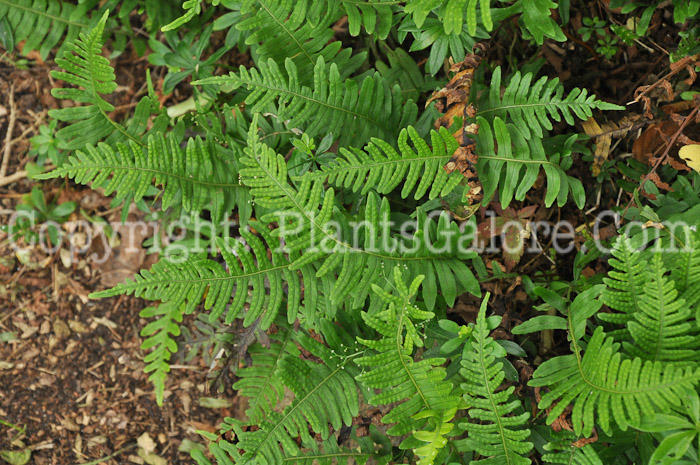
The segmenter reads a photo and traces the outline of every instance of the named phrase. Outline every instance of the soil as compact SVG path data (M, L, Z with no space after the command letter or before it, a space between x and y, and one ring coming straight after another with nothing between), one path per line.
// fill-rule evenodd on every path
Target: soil
M145 373L139 332L147 322L138 317L145 301L125 296L100 300L88 299L89 292L103 289L116 275L130 274L149 263L142 249L132 257L118 252L101 264L92 259L104 255L99 244L93 244L88 253L70 256L68 244L64 244L56 253L48 254L20 238L13 244L5 232L0 232L0 451L32 454L29 463L40 465L154 463L180 464L193 463L185 451L192 441L204 444L196 430L216 431L222 419L235 413L223 408L213 409L199 406L199 398L215 396L208 392L207 367L203 363L186 365L176 363L166 382L165 402L162 408L157 406L152 385ZM60 102L51 96L50 65L38 63L26 71L1 63L0 68L0 135L4 147L10 114L14 112L15 122L7 174L11 175L25 167L30 146L29 139L41 124L47 124L47 109L60 107ZM43 186L46 200L77 201L85 213L117 221L121 210L109 208L109 202L86 187L55 184ZM0 224L7 225L17 206L35 183L23 176L18 181L0 187ZM133 75L141 75L143 64L124 56L122 66L116 66L122 91L116 93L115 106L129 107L139 89L132 88ZM69 221L79 217L74 212ZM15 93L11 102L11 85Z

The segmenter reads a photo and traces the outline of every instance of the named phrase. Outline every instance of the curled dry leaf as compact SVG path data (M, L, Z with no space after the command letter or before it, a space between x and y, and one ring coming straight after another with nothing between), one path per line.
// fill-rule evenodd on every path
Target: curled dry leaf
M454 134L460 145L444 168L446 172L451 173L457 170L465 176L468 189L463 200L466 205L465 212L460 212L460 219L467 219L478 209L483 197L483 190L476 168L478 156L475 151L476 145L475 140L468 136L478 134L478 125L467 123L469 119L474 118L476 111L469 99L474 74L481 61L481 56L477 53L473 53L466 56L463 62L455 64L451 67L451 71L457 73L444 88L434 92L425 105L435 101L436 109L444 114L435 122L436 128L443 127L450 127L455 117L462 117L463 125ZM482 44L475 44L475 52L483 52L487 48Z

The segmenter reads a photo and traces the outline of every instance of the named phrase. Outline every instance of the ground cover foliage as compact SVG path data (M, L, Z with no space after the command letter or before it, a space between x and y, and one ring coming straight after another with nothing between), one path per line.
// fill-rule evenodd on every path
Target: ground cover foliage
M700 2L616 2L429 0L392 1L188 0L184 3L147 1L0 1L0 38L6 50L55 60L53 96L70 103L52 111L53 166L33 175L36 180L68 179L113 197L125 220L132 205L154 214L165 224L179 218L207 222L206 247L196 247L194 227L161 251L157 263L114 287L90 294L95 299L127 294L152 301L140 315L149 321L142 331L144 358L158 405L163 405L172 355L188 348L201 355L213 372L233 372L234 382L219 387L222 395L247 399L239 416L226 418L217 432L201 431L201 442L189 452L196 464L365 463L467 464L694 464L700 455L700 220L700 95L695 79L699 69ZM565 81L567 47L577 47L599 67L626 66L642 53L649 53L662 67L628 81L627 98L617 102L586 89L588 76ZM151 68L166 67L159 82L143 74L143 90L128 116L117 118L110 97L118 87L110 59L131 47L148 57ZM539 236L534 224L559 220L571 223L571 248L561 251L554 236ZM202 337L193 348L182 317L195 313ZM654 29L677 32L669 52L655 41ZM184 101L165 107L163 96L186 88ZM594 215L607 209L611 215L603 223Z

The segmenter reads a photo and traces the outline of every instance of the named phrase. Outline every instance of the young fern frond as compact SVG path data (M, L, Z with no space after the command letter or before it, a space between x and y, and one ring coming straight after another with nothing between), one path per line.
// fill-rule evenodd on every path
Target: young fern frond
M566 465L604 465L591 445L587 444L579 447L573 443L577 439L575 435L565 430L558 433L553 433L553 439L542 447L550 453L542 454L542 460L547 463Z
M349 189L353 192L359 191L365 196L372 188L380 194L388 194L403 182L401 193L402 198L406 198L415 189L414 199L419 199L429 192L429 198L443 197L450 193L464 178L460 173L454 173L448 176L443 167L459 146L455 138L444 128L440 128L440 132L431 131L432 150L412 126L401 130L398 140L399 153L388 143L380 139L372 138L370 143L362 150L354 148L340 150L341 155L327 165L323 165L320 170L305 174L309 179L324 180L335 186ZM408 143L409 136L416 151Z
M243 455L235 462L242 464L273 464L298 462L303 463L309 459L293 439L301 438L302 444L308 444L313 440L309 433L309 428L325 440L330 436L330 426L337 431L344 425L349 426L359 410L359 399L356 385L348 369L351 357L338 357L327 347L302 333L295 337L300 346L320 359L322 363L302 359L297 356L287 355L279 362L279 376L287 387L294 393L295 399L282 413L272 411L259 425L260 429L253 431L243 431L241 421L234 420L226 426L235 432L237 441L235 446L224 440L219 441L219 446L228 451L235 450L235 458L238 454L238 450L244 450Z
M70 3L56 0L0 0L0 22L6 19L16 43L23 41L22 54L26 55L33 50L38 50L42 59L46 59L51 50L64 38L55 55L59 58L69 46L78 36L81 30L87 27L87 24L73 18L76 6Z
M116 143L116 151L106 143L99 143L96 147L88 145L71 156L61 167L36 177L42 179L67 176L82 184L92 183L94 188L105 186L105 195L117 194L117 198L133 198L134 202L140 200L152 184L162 187L162 209L165 210L174 205L180 205L188 212L200 212L207 208L215 221L219 221L238 204L248 201L247 189L240 185L234 167L215 156L201 139L190 139L184 151L180 148L179 142L172 133L167 140L162 133L157 132L148 136L146 148L131 140L128 145Z
M235 375L241 378L233 385L233 389L237 391L237 395L248 398L248 408L246 412L249 422L258 423L268 415L274 407L284 396L284 384L277 374L279 361L287 355L294 356L299 356L299 351L293 343L293 331L285 330L281 333L270 335L271 343L268 349L259 344L254 344L247 349L252 361L251 365L237 370Z
M430 443L428 447L421 452L429 458L424 463L431 464L438 452L437 445L443 441L434 442L435 434L449 427L443 426L442 415L435 414L455 409L460 403L459 397L452 394L453 384L445 379L444 358L436 357L413 361L413 347L423 347L423 341L416 326L434 317L433 313L419 309L410 302L417 293L424 276L418 275L407 288L399 267L394 267L394 281L397 292L392 295L373 283L373 289L386 304L381 311L371 314L362 311L362 321L379 333L382 339L374 340L357 337L358 341L372 351L371 355L365 355L354 360L357 365L364 367L367 371L357 376L356 380L367 387L382 390L367 400L372 406L400 402L382 418L382 422L388 424L395 423L386 433L399 436L413 432L419 440ZM426 418L440 419L438 425L426 424ZM421 430L425 425L429 430Z
M505 379L502 362L496 362L496 358L506 356L505 350L490 337L485 315L489 296L488 292L482 302L472 334L471 344L465 345L462 355L460 374L464 377L465 381L461 386L466 403L470 406L468 414L471 421L459 423L467 432L467 438L461 441L460 449L473 450L479 453L484 459L470 462L474 464L503 464L524 465L532 463L527 456L534 445L526 440L530 437L530 430L523 427L530 416L528 412L513 415L513 412L521 408L520 399L511 399L515 386L499 390Z
M540 365L534 373L530 385L534 387L550 386L551 391L543 395L538 405L539 409L546 409L555 403L546 420L549 425L571 404L573 408L571 415L574 431L578 435L590 436L595 424L608 434L612 433L611 418L624 431L631 425L637 424L643 414L666 413L675 405L679 405L683 398L695 390L700 380L700 368L678 368L670 364L642 360L641 358L623 358L618 344L604 334L602 327L597 327L582 356L576 341L572 341L575 350L574 354L551 358Z
M352 79L342 80L337 64L327 66L324 58L319 56L313 69L313 89L300 83L300 74L294 61L288 57L285 61L286 77L273 59L259 63L258 69L241 67L238 73L195 81L193 85L206 84L229 85L234 89L245 87L251 91L245 101L253 113L270 112L270 104L277 99L276 117L285 120L289 119L288 126L301 128L311 137L331 133L340 139L340 146L360 146L373 137L393 140L401 129L415 122L418 109L413 102L402 103L398 85L391 90L379 73L366 77L358 89L358 83Z
M173 353L177 352L178 348L177 344L173 338L180 335L180 326L183 316L183 310L182 306L165 303L155 307L148 307L141 311L139 316L143 318L159 317L158 319L147 324L140 332L141 337L145 338L141 346L142 350L154 349L144 357L144 361L147 365L144 369L145 373L153 372L149 377L155 388L156 401L159 406L163 406L163 395L165 387L165 380L170 369L169 361Z

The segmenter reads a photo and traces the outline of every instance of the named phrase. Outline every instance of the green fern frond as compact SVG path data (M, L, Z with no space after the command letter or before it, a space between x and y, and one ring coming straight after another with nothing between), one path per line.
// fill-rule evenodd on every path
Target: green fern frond
M645 283L644 291L641 297L638 310L633 314L633 319L626 324L635 343L631 344L623 342L623 347L631 355L646 360L696 365L700 357L700 335L694 322L691 310L683 299L679 298L673 281L667 277L660 254L655 254L650 263L650 280Z
M170 370L169 361L173 353L177 352L178 348L177 344L171 336L180 336L180 323L183 317L181 306L165 303L155 307L147 307L138 314L142 318L160 317L156 320L151 322L141 330L140 335L144 339L140 348L145 351L149 349L154 349L144 357L145 366L144 373L154 372L148 378L154 384L156 399L159 406L163 406L163 396L167 374Z
M553 433L553 439L542 447L550 453L542 454L542 460L547 463L566 465L604 465L591 445L587 444L582 447L577 447L574 443L577 439L575 435L565 430L558 433Z
M453 431L455 425L451 422L456 414L458 409L456 407L442 411L423 410L412 416L414 420L430 419L429 423L433 429L429 430L413 431L413 437L426 444L414 449L415 455L419 457L417 465L433 465L439 454L445 447L448 441L447 435Z
M329 164L322 166L320 170L306 174L308 178L316 180L326 179L331 185L349 189L353 192L359 191L365 196L372 188L380 194L388 194L403 182L401 195L404 199L415 189L414 198L419 199L429 192L429 198L443 197L451 192L465 178L459 173L447 174L443 167L459 146L455 138L445 128L440 128L440 132L431 131L432 150L412 126L401 130L398 140L399 153L388 143L380 139L372 138L370 143L362 150L354 148L349 149L341 148L339 156ZM416 151L408 143L409 136Z
M53 48L64 38L55 55L60 56L78 36L81 30L89 26L81 21L75 20L74 15L76 5L56 0L0 0L0 21L6 18L16 43L25 41L21 54L26 55L33 50L38 50L42 59L46 58Z
M237 391L237 395L248 398L248 408L246 412L249 422L258 423L270 413L274 406L284 397L284 385L282 381L277 375L279 361L287 355L298 356L299 352L293 343L292 330L284 330L283 334L278 333L270 336L271 342L270 347L266 348L259 344L255 344L249 347L248 352L252 360L252 365L236 370L236 376L242 378L233 384L233 389Z
M497 115L492 123L480 116L476 118L479 125L479 133L476 137L478 158L477 171L484 190L483 206L489 204L497 190L502 209L508 208L513 199L523 201L537 179L541 168L544 172L547 184L547 190L544 200L544 205L549 208L556 199L558 206L563 206L571 195L579 208L583 208L585 201L585 191L581 182L578 178L566 174L566 167L571 165L570 151L577 138L576 134L569 137L560 149L564 153L558 152L547 152L541 139L533 137L528 140L511 124L507 124Z
M382 40L386 39L391 29L394 18L394 7L401 3L394 0L365 1L351 0L341 0L341 5L347 14L348 18L349 31L352 36L358 36L363 25L368 34L371 34Z
M500 390L505 378L503 364L495 360L506 355L505 350L490 337L485 315L489 296L488 292L482 302L472 334L471 347L466 344L462 354L460 373L466 381L461 385L466 403L470 406L468 413L471 421L459 423L466 430L468 435L459 449L473 450L479 453L484 459L470 462L480 464L531 464L527 455L533 447L532 443L526 441L530 435L530 430L523 427L530 416L527 412L513 415L514 411L521 408L521 402L517 399L510 400L515 387L511 386L506 389Z
M574 432L589 437L595 424L609 435L611 431L611 418L624 431L632 424L637 424L643 414L667 413L673 405L678 405L685 396L696 388L700 380L700 368L678 368L670 364L647 361L637 358L623 358L616 343L604 333L602 327L597 327L582 357L577 343L573 341L575 353L550 359L541 364L534 373L530 385L535 387L549 386L551 391L543 395L538 405L539 409L546 409L556 402L547 418L547 424L552 423L568 405L573 404L572 417Z
M52 77L77 87L65 88L55 88L51 90L52 95L59 99L68 99L85 105L50 110L48 115L57 120L73 123L57 131L56 137L62 140L63 148L70 150L79 149L102 140L112 146L119 141L130 141L141 144L140 137L146 130L151 112L155 105L155 96L144 97L137 106L128 128L112 120L107 114L115 108L102 97L111 94L117 87L114 71L108 59L101 55L103 43L102 37L109 12L108 9L94 28L87 34L80 32L79 37L74 43L65 42L67 48L62 57L57 57L55 61L64 71L51 71ZM153 131L164 128L168 123L163 117L154 122Z
M353 56L351 48L341 49L342 42L334 39L334 33L330 26L340 17L341 13L335 1L303 0L246 0L241 7L241 13L246 16L235 26L238 30L251 33L246 40L246 44L259 44L255 49L256 63L265 63L272 59L281 67L287 58L291 59L296 66L298 79L302 85L313 85L314 68L320 56L326 64L335 63L342 78L348 77L363 64L366 58L366 51Z
M375 405L398 403L383 417L382 422L388 424L395 423L386 433L398 436L413 432L414 438L429 444L419 447L416 453L422 457L421 464L432 464L440 448L447 444L444 435L454 426L445 423L452 419L460 402L459 397L453 394L453 384L445 380L446 372L442 365L446 359L437 357L414 361L413 349L424 345L417 326L434 317L433 313L418 309L411 302L424 278L419 274L407 288L399 266L394 271L394 283L396 294L388 293L375 284L372 288L386 304L380 311L372 314L364 311L361 315L365 323L379 333L382 339L372 340L357 337L359 342L371 350L371 355L365 355L356 359L356 364L368 370L355 377L357 381L369 388L382 390L368 399L368 404Z
M293 439L300 438L303 444L312 442L312 438L309 433L309 429L325 440L331 435L329 426L338 431L343 424L349 426L359 410L359 400L357 386L346 369L351 358L337 356L326 346L303 334L298 334L295 339L304 348L320 359L322 363L302 359L297 356L285 356L279 363L279 376L295 395L294 402L281 413L272 412L259 424L260 429L256 431L243 431L241 422L234 420L229 425L236 435L237 442L233 448L245 451L236 463L245 464L283 464L285 459L295 459L306 460L304 453ZM220 441L218 445L225 447L226 441Z
M602 279L606 286L602 295L603 303L618 311L614 313L601 313L597 316L604 321L617 324L624 325L633 319L633 315L639 307L646 283L649 280L645 262L642 258L642 254L634 251L630 242L626 236L620 236L614 242L608 262L611 267L607 277Z
M199 138L189 140L183 153L177 139L171 134L167 139L159 132L148 136L146 148L131 140L128 146L117 142L115 151L106 143L99 143L96 147L89 145L72 156L60 167L50 172L37 176L38 180L67 176L82 184L92 183L95 188L105 185L105 195L117 194L117 198L131 198L135 201L140 200L152 184L162 187L162 209L165 210L174 205L180 205L188 212L200 212L205 208L210 210L214 221L219 221L238 203L248 201L246 189L239 184L235 168L212 155L206 144Z
M352 79L342 80L338 67L334 64L327 66L324 58L320 55L313 70L314 89L300 84L300 74L294 61L288 58L285 63L288 78L284 76L276 62L272 59L258 64L258 69L241 67L238 73L231 73L227 76L215 77L193 82L194 85L205 84L229 85L234 88L245 87L251 91L245 101L253 113L270 111L270 104L277 99L276 117L286 120L290 119L287 126L301 128L311 137L331 133L340 137L340 146L360 146L374 136L390 140L395 138L400 129L414 122L417 114L417 107L412 101L403 105L398 85L391 90L379 73L366 77L360 86Z
M550 79L545 76L533 83L534 75L530 72L522 76L518 70L513 76L501 97L501 68L497 67L494 71L489 86L489 92L479 102L477 115L491 121L497 117L512 122L525 139L529 140L534 136L540 138L544 137L544 132L552 129L552 120L558 122L564 119L568 125L575 125L575 117L584 120L592 116L593 110L623 110L625 107L598 100L595 95L588 95L586 90L575 88L566 96L558 78Z
M226 265L226 270L216 261L192 257L180 263L172 263L166 260L159 261L149 270L143 270L132 279L105 291L90 294L94 299L124 294L179 304L186 302L186 313L191 313L198 304L204 300L204 308L210 311L209 320L214 321L228 308L225 321L230 324L246 306L244 325L249 326L260 318L260 327L264 330L272 324L282 305L284 294L283 283L289 286L286 297L289 323L295 321L301 305L301 286L298 275L290 270L290 263L279 251L279 247L264 226L256 222L250 222L262 237L257 237L247 228L241 228L240 232L245 242L227 238L216 238ZM305 304L315 306L316 292L315 283L311 283L305 294ZM307 267L300 267L301 275L307 277L313 276L315 272ZM268 250L272 251L271 258L266 255ZM246 245L252 250L247 250Z
M626 354L646 360L686 364L696 362L700 357L697 350L700 346L700 335L692 320L693 311L684 298L680 297L675 284L678 277L683 285L683 277L690 276L691 281L700 267L700 263L696 263L692 252L675 258L674 263L688 266L684 273L678 274L678 269L667 277L667 270L660 254L654 254L650 259L646 258L648 252L633 251L629 238L622 236L615 241L609 262L612 267L604 281L606 287L602 295L605 303L616 312L598 314L601 320L626 326L613 332L615 339L622 342ZM689 295L693 294L694 290L690 290Z

